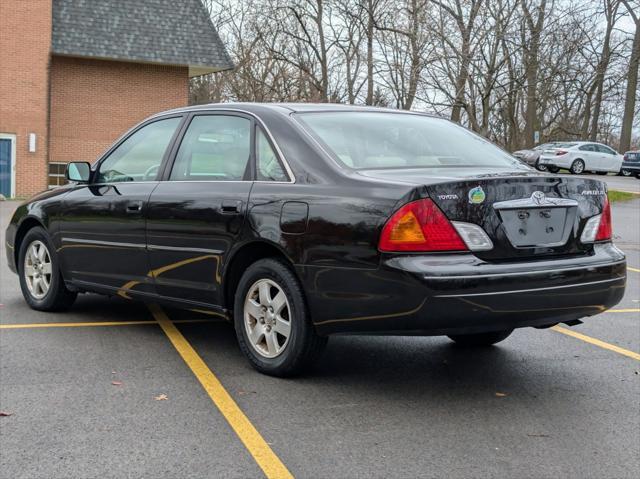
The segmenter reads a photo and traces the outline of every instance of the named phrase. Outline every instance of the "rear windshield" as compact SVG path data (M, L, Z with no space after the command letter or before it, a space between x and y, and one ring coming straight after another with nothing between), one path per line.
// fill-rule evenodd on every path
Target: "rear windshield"
M627 159L636 161L640 159L640 153L636 152L631 152L626 154L627 158Z
M529 169L519 161L481 137L447 120L425 116L404 113L370 112L322 112L320 113L303 113L296 116L341 165L356 169L466 167L506 167L520 169Z

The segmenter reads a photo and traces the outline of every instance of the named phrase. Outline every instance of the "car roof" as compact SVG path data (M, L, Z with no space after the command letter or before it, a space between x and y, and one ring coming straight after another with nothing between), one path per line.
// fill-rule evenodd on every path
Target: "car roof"
M279 103L237 102L230 102L228 103L213 103L189 106L160 112L153 116L175 113L179 113L220 109L245 111L256 114L266 109L285 114L292 113L334 111L373 112L383 112L413 114L418 114L433 117L440 117L431 113L390 108L370 106L349 105L334 103Z

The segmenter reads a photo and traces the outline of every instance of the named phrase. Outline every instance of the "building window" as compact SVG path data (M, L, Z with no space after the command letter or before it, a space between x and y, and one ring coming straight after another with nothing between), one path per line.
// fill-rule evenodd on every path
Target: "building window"
M48 167L48 184L49 188L54 188L62 185L67 184L65 173L67 163L51 162Z

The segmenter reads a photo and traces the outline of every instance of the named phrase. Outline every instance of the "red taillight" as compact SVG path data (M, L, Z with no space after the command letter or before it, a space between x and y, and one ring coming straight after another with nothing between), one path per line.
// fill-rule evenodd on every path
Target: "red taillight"
M601 217L597 233L596 234L595 241L603 241L610 240L612 236L612 225L610 204L608 198L609 197L605 197L605 201L601 215Z
M555 152L555 154L556 156L560 156L565 154L568 152L565 150L559 150Z
M438 251L466 251L468 248L451 223L437 206L429 199L422 199L404 205L389 218L382 231L378 247L382 251L408 251L415 252Z

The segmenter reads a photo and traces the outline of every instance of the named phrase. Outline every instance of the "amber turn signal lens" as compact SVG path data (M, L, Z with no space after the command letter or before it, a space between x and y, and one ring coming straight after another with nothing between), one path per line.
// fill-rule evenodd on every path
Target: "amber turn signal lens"
M398 243L420 243L425 241L420 225L415 215L411 210L403 216L392 226L390 234L390 241Z

